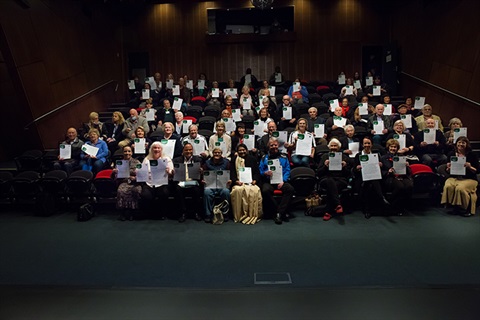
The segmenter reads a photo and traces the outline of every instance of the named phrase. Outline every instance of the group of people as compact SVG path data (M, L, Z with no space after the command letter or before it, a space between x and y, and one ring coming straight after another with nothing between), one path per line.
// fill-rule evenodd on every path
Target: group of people
M260 220L264 214L272 216L277 224L289 220L288 208L293 192L289 179L290 167L310 167L316 171L320 189L325 190L327 204L324 220L343 212L339 194L353 178L353 187L362 197L365 217L369 218L374 207L389 205L389 210L401 215L414 188L409 169L410 164L422 163L436 170L441 167L448 177L441 203L454 206L456 211L468 216L475 213L478 159L472 151L466 135L457 134L463 127L461 119L453 118L445 131L440 117L433 114L432 106L425 104L419 109L414 107L413 99L408 98L400 105L391 105L387 87L376 77L373 83L380 87L380 97L372 91L372 86L350 88L356 80L348 78L344 87L339 87L339 101L328 106L328 111L319 115L318 106L304 104L309 101L307 89L297 81L290 86L288 92L279 99L269 93L273 85L282 86L286 82L277 68L270 81L258 82L249 69L242 81L241 94L234 94L235 83L232 79L223 91L218 89L218 81L209 82L203 73L200 78L203 82L201 87L186 88L187 76L177 82L185 99L179 104L172 90L163 85L157 72L154 77L157 89L156 98L145 99L137 108L132 108L126 120L121 112L113 112L111 125L106 125L98 120L98 114L93 111L83 129L85 144L99 151L95 155L87 151L75 128L67 129L67 139L62 143L71 145L71 158L57 160L53 167L70 172L76 168L97 172L109 165L108 157L121 149L125 160L129 160L132 176L119 180L118 207L137 211L139 198L150 209L158 208L156 201L174 197L179 211L179 221L185 221L187 213L184 200L187 195L193 198L196 210L192 215L198 220L212 221L213 205L224 199L231 203L234 220L251 224ZM222 111L211 135L202 136L196 123L185 126L183 120L194 94L205 97L205 106L216 105ZM148 180L136 183L135 173L139 165L151 169L151 163L161 159L165 164L165 184L157 185L148 172ZM229 171L229 180L220 188L207 187L204 172ZM452 159L467 158L464 165L466 172L462 175L449 173ZM380 173L364 179L365 171L372 171L372 160L377 162ZM254 129L247 129L242 119L252 116L256 119ZM282 199L278 205L273 196L275 189L281 190ZM183 165L183 181L175 176L176 168ZM235 111L240 112L240 121L233 119ZM189 169L196 168L194 177L188 176ZM252 178L245 182L244 168ZM272 168L281 169L282 180ZM405 168L397 173L399 160ZM385 198L385 193L391 194L390 201ZM173 76L169 75L166 82L173 81ZM258 83L260 87L253 88L252 83ZM127 212L122 218L132 218ZM268 183L273 176L276 183ZM372 107L372 98L378 102Z

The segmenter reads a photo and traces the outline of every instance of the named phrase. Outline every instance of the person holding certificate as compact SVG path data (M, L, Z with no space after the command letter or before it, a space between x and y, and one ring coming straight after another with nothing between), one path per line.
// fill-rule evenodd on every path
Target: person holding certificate
M223 101L224 97L224 93L220 90L218 81L213 81L212 84L212 88L211 88L206 96L206 99L207 105L215 105L219 107L221 107L221 101ZM211 91L218 91L218 96L214 96L214 92Z
M386 190L392 192L391 200L392 208L393 212L401 217L404 213L406 204L410 202L413 190L413 181L411 177L411 171L405 155L398 152L400 149L400 144L398 140L394 139L388 139L386 145L387 153L381 157L382 167L382 174Z
M90 129L96 129L98 130L100 139L106 139L107 135L107 129L104 123L99 121L99 114L96 112L91 112L89 115L89 122L85 123L83 123L83 138L81 138L85 141L89 141L89 133Z
M477 175L480 166L478 157L473 151L469 139L464 136L460 136L455 143L455 151L449 154L450 162L447 163L446 171L451 175L446 181L444 186L441 200L441 204L446 205L450 205L454 207L453 214L461 214L465 217L469 217L475 214L476 208L478 180Z
M159 130L164 123L169 122L174 123L175 121L175 115L174 117L176 110L172 109L171 102L169 99L164 99L162 103L163 107L158 112L158 122L157 131Z
M368 220L371 216L371 212L379 203L383 206L387 206L390 204L386 199L383 194L381 182L381 168L382 164L380 161L379 155L372 152L373 143L371 137L364 137L362 142L363 150L356 155L354 165L354 192L358 193L363 202L362 205L362 211Z
M254 87L252 88L254 88L258 86L258 81L256 77L252 74L252 72L251 68L247 68L246 71L245 75L240 79L240 83L244 86Z
M441 165L447 163L447 157L444 153L445 147L445 137L443 133L439 130L435 128L435 120L432 118L426 120L426 127L424 130L417 132L414 137L414 148L415 152L422 163L429 166L433 168Z
M374 144L379 145L384 145L384 141L388 134L392 132L392 128L390 120L390 116L383 115L385 108L383 104L377 104L375 108L375 112L369 117L368 122L368 126L371 134L373 135L372 140Z
M118 143L118 147L122 148L126 145L130 145L135 136L136 129L140 126L142 126L148 135L149 129L148 123L145 118L138 115L138 111L132 108L129 112L130 116L125 122L124 128L123 128L122 132L125 138L125 139Z
M429 119L433 119L434 120L436 124L438 124L437 128L443 132L443 126L441 118L438 116L433 114L433 109L431 105L429 104L425 104L421 110L421 115L414 118L417 124L418 130L420 131L426 128L428 128L427 124L427 120Z
M168 181L173 173L173 164L171 159L163 154L163 147L161 143L157 141L152 143L148 154L142 162L141 166L137 166L136 177L137 182L145 182L142 186L141 197L142 201L146 208L151 213L160 209L160 219L164 220L166 216L163 210L170 194L173 194L173 185ZM176 206L177 207L181 204L182 200L175 198ZM156 203L155 199L158 199L158 204Z
M347 187L351 172L350 162L347 155L341 153L341 149L342 145L338 139L332 138L328 144L329 150L330 152L322 155L317 171L317 176L320 182L320 187L327 191L327 200L326 211L323 217L324 222L331 219L333 213L339 214L343 213L343 208L341 204L339 192Z
M203 193L202 187L200 184L202 171L201 167L203 160L201 157L193 155L193 145L187 143L183 147L182 156L176 157L172 160L174 165L173 179L175 187L175 197L178 201L177 208L179 211L179 216L178 221L181 223L185 222L187 217L186 196L191 196L193 201L194 215L195 220L200 221L202 220L200 211L202 207L201 197Z
M202 135L198 134L198 125L192 123L189 127L189 134L182 139L182 145L184 145L188 143L192 144L194 149L194 155L200 156L204 159L205 159L209 156L208 145L206 138Z
M264 203L264 208L263 212L274 213L274 222L277 224L282 224L282 221L288 222L290 217L288 211L290 203L294 193L294 188L287 182L290 178L290 165L287 157L279 152L277 139L271 138L269 141L269 153L262 158L259 165L260 174L264 181L262 188L262 196ZM272 183L271 179L275 176L273 171L280 171L281 166L282 178L282 182L278 183ZM282 191L281 199L278 206L274 198L274 190L278 190Z
M294 83L290 86L287 95L292 99L293 103L293 104L302 103L309 103L308 95L308 91L306 87L301 85L300 82L300 78L296 78Z
M242 111L242 115L254 115L254 112L253 112L257 102L256 102L254 98L250 93L250 87L246 85L242 87L242 94L239 99L239 101L240 107Z
M314 139L313 134L307 131L307 120L301 117L298 121L296 129L290 136L288 142L284 145L291 153L291 159L294 166L310 167L310 160L314 158L316 144Z
M295 109L292 104L292 98L288 95L284 95L282 99L282 103L278 104L275 114L276 118L274 118L278 124L279 130L283 130L288 127L295 127L296 123L297 116L295 112Z
M310 107L308 110L309 117L307 120L307 131L311 132L315 134L315 140L317 144L321 145L325 145L327 144L326 137L327 139L327 134L325 128L325 123L326 119L318 116L318 111L316 107ZM322 125L323 129L323 135L318 135L315 131L315 125ZM321 127L317 126L318 127L319 127L322 132Z
M134 158L138 159L139 161L143 161L143 160L149 149L149 147L152 143L151 139L147 137L146 138L145 129L141 126L140 126L136 129L135 133L135 137L131 146L131 147L134 152Z
M114 154L118 147L118 143L124 139L123 133L123 129L125 122L125 120L122 113L118 111L114 111L112 117L112 125L107 126L107 137L106 141L111 154Z
M204 198L205 218L205 223L211 223L212 221L213 208L215 204L215 199L218 198L222 201L227 200L230 204L230 192L229 187L231 183L230 174L228 174L228 179L225 186L221 187L222 186L208 187L206 184L204 191L203 200ZM220 171L230 170L230 161L222 156L222 151L219 147L213 149L213 156L206 161L203 166L204 171L210 171L215 174ZM228 221L228 217L224 217L224 221Z
M231 138L225 131L225 124L222 120L218 120L215 125L216 133L212 135L209 139L209 150L210 156L213 156L213 150L215 147L219 147L222 149L224 157L230 160L231 150Z
M72 127L67 129L66 138L60 145L60 150L59 155L57 160L53 162L53 169L58 170L63 170L69 175L78 168L81 154L82 150L81 149L84 143L83 141L78 138L77 130Z
M451 129L444 133L446 140L446 149L447 153L449 153L455 150L455 143L454 139L455 135L455 129L459 130L463 127L463 123L462 122L459 118L455 117L451 119L450 119L448 127ZM467 136L464 133L463 136Z
M261 179L258 162L256 158L249 154L247 146L243 144L239 144L236 150L236 154L232 159L232 164L235 166L230 171L231 182L233 187L230 195L233 215L235 222L241 222L244 224L254 224L260 221L263 215L262 206L262 194L259 185ZM242 181L241 170L243 173L245 168L250 168L251 177L248 177L248 181Z
M139 200L142 189L140 185L136 183L136 166L141 162L132 157L133 152L131 146L125 146L123 149L123 160L117 161L113 170L112 175L116 180L117 184L116 209L121 211L118 220L123 221L128 220L132 221L134 217L134 211L139 209Z
M271 117L271 114L275 115L276 109L276 105L272 103L270 99L265 97L262 101L262 105L259 105L260 109L257 116L258 117L257 121L258 121L264 125L263 131L261 132L255 132L255 136L256 135L260 137L267 133L267 126L268 122L273 121L273 117Z
M102 170L105 166L109 152L108 147L105 141L99 139L100 135L99 131L96 129L90 129L89 133L89 137L90 141L87 141L83 147L82 145L82 152L80 156L80 166L84 170L90 170L95 174ZM87 145L88 147L84 146Z
M405 128L404 127L404 132L409 134L413 136L414 134L418 132L417 124L412 115L408 113L408 108L406 104L402 104L397 107L397 112L399 113L393 114L392 114L391 118L391 122L394 123L399 120L402 120L403 123Z
M340 139L345 136L344 127L348 124L350 124L350 120L342 116L342 108L339 106L335 108L333 116L329 117L326 121L325 126L327 134L329 138L330 139L334 137L338 138L336 139Z
M157 118L157 114L156 116L157 111L153 106L153 99L151 98L147 100L145 104L145 108L141 110L139 116L144 117L147 121L150 130L149 131L153 132L156 128Z
M182 145L180 137L175 133L173 123L169 122L163 123L163 135L159 135L158 137L152 138L152 140L161 142L167 145L168 151L164 146L164 153L168 156L174 158L181 155L182 151Z
M412 135L405 130L405 126L402 120L397 120L393 126L393 132L387 136L387 141L390 139L394 139L399 141L399 145L397 151L396 151L399 155L403 156L412 155L414 148L414 140ZM387 148L388 151L388 145Z
M339 140L341 144L341 150L344 154L348 156L350 164L353 165L353 160L357 153L359 152L360 148L360 142L358 138L354 136L355 134L355 128L354 126L350 124L345 126L345 136Z

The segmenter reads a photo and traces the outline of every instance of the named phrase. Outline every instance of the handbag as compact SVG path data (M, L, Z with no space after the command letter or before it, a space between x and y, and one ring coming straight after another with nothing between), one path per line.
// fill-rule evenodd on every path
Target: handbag
M230 205L228 201L227 200L223 200L222 202L214 206L213 211L213 219L212 224L217 225L223 224L224 220L224 215L228 214L230 209Z
M304 212L306 216L314 216L312 217L322 216L325 209L325 206L320 206L322 200L320 196L315 192L314 192L305 198L306 207L305 212Z
M77 213L77 221L82 222L88 221L89 220L95 215L93 206L89 203L87 203L80 206Z

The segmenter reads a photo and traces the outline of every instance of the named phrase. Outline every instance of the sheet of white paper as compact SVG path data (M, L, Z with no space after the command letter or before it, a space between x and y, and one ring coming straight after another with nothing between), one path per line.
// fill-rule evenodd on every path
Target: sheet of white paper
M144 138L135 138L134 141L134 148L135 154L145 154L146 152L146 139Z
M406 147L406 135L404 134L395 134L394 133L393 138L399 142L400 148L401 149L407 148Z
M264 131L265 127L264 122L257 120L255 121L254 122L254 131L255 135L260 137L264 135Z
M284 145L288 138L288 132L286 131L275 131L277 132L273 132L272 135L273 137L277 138L279 151L281 152L285 152L285 147Z
M375 86L374 84L373 89L373 96L380 96L381 94L381 87L379 86Z
M59 158L64 160L71 159L71 145L69 144L60 144L59 149Z
M366 80L366 86L372 86L373 84L373 77L367 77Z
M170 140L162 139L161 142L163 149L163 150L162 154L170 158L171 159L173 158L176 141L177 140Z
M145 113L146 117L146 120L149 121L154 121L155 119L155 109L151 108L150 109L146 109Z
M395 174L401 175L405 175L407 174L406 165L407 161L405 156L396 156L394 157L393 158L393 169L395 170Z
M179 96L180 94L180 86L178 85L174 85L173 88L173 93L172 91L173 96Z
M176 97L174 98L173 109L178 110L180 110L183 102L183 99Z
M292 118L292 107L288 107L290 106L286 107L283 107L283 117L287 120L291 120Z
M251 78L251 74L246 74L245 77L245 84L247 84L247 85L251 83L252 82Z
M414 109L422 109L425 104L425 97L416 96L418 97L415 98Z
M451 166L450 170L450 174L453 175L462 175L462 176L466 174L466 169L465 165L466 161L466 157L460 157L452 156L450 159Z
M200 80L200 78L197 82L198 89L200 90L205 89L205 80Z
M323 124L314 124L314 133L316 138L323 138L323 137L325 133L325 125Z
M130 176L130 172L129 161L127 160L117 160L116 163L116 169L118 170L117 174L117 178L120 179L127 178Z
M247 167L243 168L239 168L238 180L241 182L248 184L251 184L253 180L252 179L252 171L250 167Z
M276 87L274 86L269 86L270 95L271 97L275 97Z
M224 90L224 95L225 97L229 95L234 99L237 97L237 89L235 88L227 88L225 89Z
M344 74L340 74L342 75L338 75L338 84L342 85L346 83L346 79Z
M148 180L148 166L140 164L137 164L136 167L136 181L139 182L147 182Z
M219 147L222 151L223 156L226 156L227 152L226 145L225 141L221 138L219 138L219 139L215 144L214 143L215 147Z
M182 132L187 133L190 131L188 129L191 124L192 124L192 120L188 120L190 119L187 120L183 120L182 125Z
M171 80L167 80L166 83L167 90L168 89L173 89L173 80L169 79Z
M146 80L146 82L150 85L151 89L150 87L151 90L155 90L157 89L157 85L155 81L153 75L152 77L148 77Z
M148 89L142 89L142 100L146 100L150 98L150 90Z
M352 154L349 155L350 158L354 158L359 151L359 142L350 142L348 145L348 149L352 151Z
M240 122L242 120L241 117L241 113L240 109L232 109L232 116L234 121L236 122Z
M96 156L98 152L99 148L86 144L85 143L82 147L82 151L91 156Z
M361 89L361 84L360 80L355 80L354 83L354 87L357 89Z
M341 128L345 127L346 123L346 120L348 119L341 117L336 117L335 115L334 119L333 124L337 126L338 127L343 127Z
M225 131L229 133L235 131L236 127L236 124L233 118L222 118L225 124Z
M378 154L370 154L366 155L360 155L360 159L362 178L363 181L378 180L382 179L381 178L381 173Z
M282 82L282 77L281 73L275 73L275 82L278 83Z
M186 84L186 87L191 90L192 90L194 89L193 84L193 80L188 80Z
M349 85L347 85L346 88L345 95L353 95L353 86Z
M435 142L436 134L436 130L424 129L424 142L426 142L428 144L433 144Z
M162 159L158 159L160 160L150 160L151 183L154 185L159 186L168 184L168 175L166 171L166 167L167 165L166 160Z
M404 124L406 128L412 128L412 116L409 114L405 114L407 115L400 115L400 118Z
M304 134L298 134L296 144L295 154L298 155L310 156L311 154L311 150L313 146L313 135L310 133L306 133Z
M459 137L463 136L467 137L467 128L465 127L461 127L463 128L455 128L453 134L454 132L454 142L456 142Z
M330 111L333 112L335 111L335 108L340 106L340 104L339 99L334 99L336 100L331 100L329 101Z
M198 156L202 153L206 152L206 144L204 140L195 139L193 142L193 154Z
M359 111L359 115L368 115L368 103L359 103L358 107Z
M293 91L296 92L296 91L300 91L301 87L301 86L300 82L294 82L293 85Z
M278 165L279 166L269 166L269 170L273 173L270 180L270 184L278 184L283 182L283 170L282 166Z
M246 110L252 109L252 106L251 99L247 98L244 98L243 101L243 109Z
M258 104L259 106L263 106L263 99L267 96L259 96Z
M374 130L376 135L383 135L383 132L381 132L385 129L384 124L384 122L378 120L373 122L373 130Z
M390 116L392 113L392 104L384 104L384 115L386 115Z
M212 88L212 97L215 98L219 98L220 94L220 89L218 88Z
M127 82L129 90L135 90L135 82L134 80L131 80L127 81Z
M229 179L230 175L230 171L226 170L212 170L208 171L204 171L205 188L208 189L222 189L227 187L227 183Z
M340 152L330 152L329 155L329 171L341 171L342 169L342 153Z
M250 150L254 148L255 146L255 135L244 134L244 137L243 142L247 147L248 150Z

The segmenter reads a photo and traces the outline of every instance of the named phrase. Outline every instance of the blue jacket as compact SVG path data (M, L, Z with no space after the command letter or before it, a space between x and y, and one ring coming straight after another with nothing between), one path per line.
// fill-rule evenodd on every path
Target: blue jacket
M290 164L288 158L284 155L280 155L278 158L282 167L283 179L284 183L288 181L290 177ZM269 171L268 165L269 155L270 154L266 154L261 160L259 166L260 173L263 178L265 181L269 181L270 177L265 176L265 172Z
M86 144L99 148L99 149L96 156L97 159L100 160L105 163L106 162L106 158L108 155L108 147L106 143L102 140L99 139L95 145L90 141L88 141L84 144ZM83 151L80 157L82 158L80 159L84 159L86 154Z
M303 98L303 102L306 103L310 102L309 101L308 96L309 95L307 90L305 86L300 86L300 92ZM293 85L289 87L288 94L291 98L293 93Z

